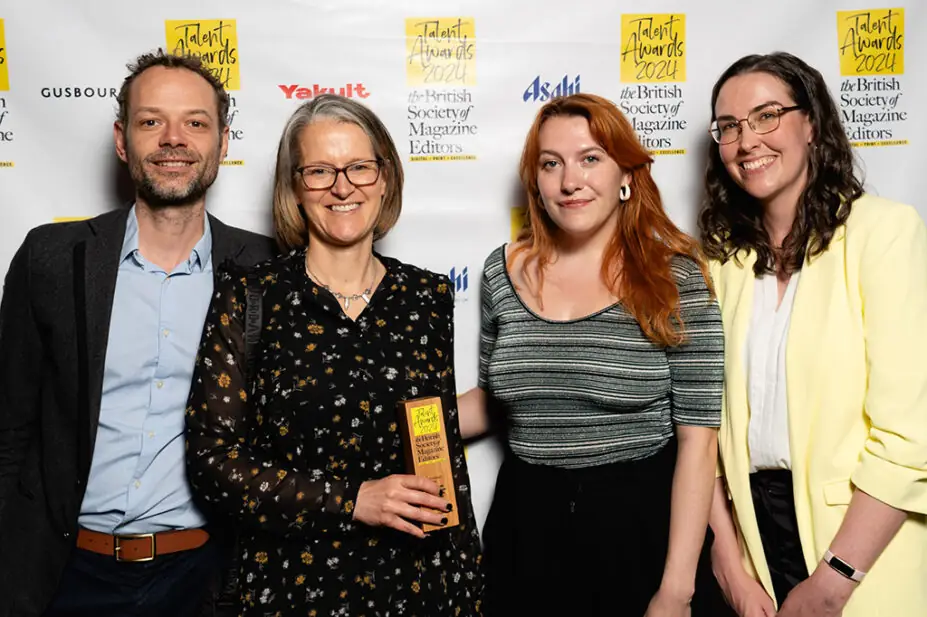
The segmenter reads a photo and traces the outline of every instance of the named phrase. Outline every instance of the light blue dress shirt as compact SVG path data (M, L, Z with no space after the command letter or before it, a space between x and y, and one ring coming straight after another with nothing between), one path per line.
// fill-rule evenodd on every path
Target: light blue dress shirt
M185 469L184 415L195 359L213 289L212 238L207 217L203 235L186 260L169 273L144 259L138 249L138 225L134 205L128 217L117 277L104 370L102 400L90 474L78 524L90 530L113 534L150 533L203 526L206 520L194 504Z

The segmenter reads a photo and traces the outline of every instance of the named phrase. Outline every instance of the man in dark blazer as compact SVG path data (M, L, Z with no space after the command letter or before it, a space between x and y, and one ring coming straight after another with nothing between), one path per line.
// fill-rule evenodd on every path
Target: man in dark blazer
M133 206L85 221L40 226L30 232L9 266L0 309L0 617L48 616L194 615L219 564L219 546L190 492L184 469L184 408L206 311L212 294L213 273L225 260L248 266L273 255L269 238L227 226L205 212L205 196L228 149L228 97L219 81L196 60L158 53L140 57L123 84L114 135L117 154L127 163L137 191Z

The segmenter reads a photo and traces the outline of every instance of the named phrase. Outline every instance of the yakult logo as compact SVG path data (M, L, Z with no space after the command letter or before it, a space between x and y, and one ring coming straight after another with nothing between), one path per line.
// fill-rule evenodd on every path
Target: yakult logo
M323 87L318 84L314 84L310 86L302 86L298 84L281 84L277 86L283 93L287 99L297 99L301 100L314 98L322 94L335 94L349 98L357 98L366 99L371 95L362 82L350 83L340 87Z

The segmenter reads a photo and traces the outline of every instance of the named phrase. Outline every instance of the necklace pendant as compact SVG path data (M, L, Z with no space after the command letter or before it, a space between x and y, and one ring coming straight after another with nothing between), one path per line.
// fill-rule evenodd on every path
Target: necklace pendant
M350 306L351 302L351 298L349 297L345 297L344 299L344 303L345 309L348 309Z
M360 295L361 299L363 299L364 303L369 305L370 299L367 294L366 292Z

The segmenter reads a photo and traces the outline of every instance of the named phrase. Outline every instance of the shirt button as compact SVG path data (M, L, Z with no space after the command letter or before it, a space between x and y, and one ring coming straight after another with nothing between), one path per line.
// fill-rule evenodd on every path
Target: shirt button
M157 388L162 389L164 384L163 381L158 381L156 384Z
M151 431L148 433L148 437L150 438L154 438L155 436L155 432Z
M168 337L170 333L169 329L163 329L163 331L162 332L164 337Z
M136 480L134 483L135 488L140 488L141 484L140 480Z

